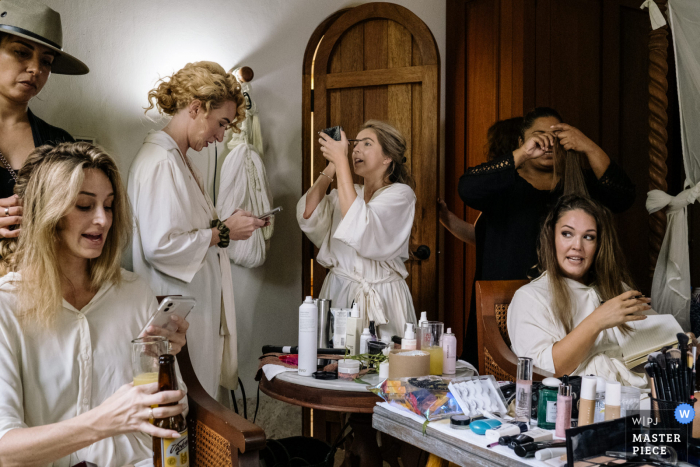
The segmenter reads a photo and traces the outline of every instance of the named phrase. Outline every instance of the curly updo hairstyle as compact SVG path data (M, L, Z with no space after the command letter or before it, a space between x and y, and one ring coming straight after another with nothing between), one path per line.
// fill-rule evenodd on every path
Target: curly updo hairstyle
M363 125L360 130L370 129L376 134L378 142L382 149L384 156L389 157L392 161L386 172L386 177L390 183L403 183L415 190L415 181L411 175L406 163L406 159L404 155L406 151L406 140L397 129L385 122L374 120L368 120Z
M232 130L237 133L241 130L237 127L245 118L245 103L240 84L232 73L228 73L218 63L207 61L189 63L184 67L170 76L160 80L157 86L148 93L149 106L144 110L147 112L155 107L162 114L173 115L190 104L194 100L199 100L207 113L213 109L220 108L227 100L236 103L237 109L237 116L231 124Z

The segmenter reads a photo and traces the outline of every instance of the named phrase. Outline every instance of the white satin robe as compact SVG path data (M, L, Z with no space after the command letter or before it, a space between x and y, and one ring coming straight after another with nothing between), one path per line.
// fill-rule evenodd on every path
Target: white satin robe
M236 389L238 368L237 355L236 320L230 264L226 249L210 246L211 234L210 221L216 217L216 211L209 197L201 189L185 163L175 141L163 131L149 133L130 169L128 179L128 193L134 211L133 270L147 281L156 295L181 295L194 297L198 303L187 318L190 325L187 336L193 367L201 384L212 397L216 398L220 384L230 389Z
M548 276L546 272L539 277L517 290L509 306L507 318L507 327L513 351L518 357L529 357L533 359L534 365L544 370L554 373L555 369L552 353L553 346L567 335L563 325L556 317L551 304L552 298L549 287ZM591 375L600 376L608 380L615 380L625 385L643 388L648 386L646 375L635 373L625 367L623 354L613 328L601 332L581 363L571 375ZM566 283L569 287L573 305L573 326L577 326L596 309L602 302L595 288L567 278ZM644 314L657 314L652 309Z
M333 308L347 308L355 300L367 327L372 319L378 326L380 337L397 335L403 338L406 322L417 323L411 295L405 280L408 275L404 262L409 258L409 241L415 213L416 198L412 189L405 184L395 183L376 191L368 204L364 200L364 186L355 184L357 198L343 218L336 189L326 195L308 219L303 218L306 201L306 194L297 203L297 220L302 230L319 249L316 261L330 270L318 295L319 298L331 298Z

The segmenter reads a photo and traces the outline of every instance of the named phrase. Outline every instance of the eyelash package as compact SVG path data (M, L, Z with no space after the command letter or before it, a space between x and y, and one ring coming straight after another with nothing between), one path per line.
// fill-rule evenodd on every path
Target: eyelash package
M453 379L449 384L449 389L465 415L472 417L480 415L485 412L505 415L507 411L506 401L493 374L492 375L477 376Z

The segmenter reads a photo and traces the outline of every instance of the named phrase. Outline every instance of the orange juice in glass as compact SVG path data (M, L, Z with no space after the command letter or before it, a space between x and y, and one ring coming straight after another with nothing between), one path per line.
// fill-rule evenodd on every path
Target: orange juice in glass
M160 355L166 354L168 349L168 342L166 338L161 336L149 336L138 338L131 341L132 347L132 362L133 382L135 386L158 382L159 366L159 359ZM152 408L158 407L155 404ZM150 420L152 424L154 420Z

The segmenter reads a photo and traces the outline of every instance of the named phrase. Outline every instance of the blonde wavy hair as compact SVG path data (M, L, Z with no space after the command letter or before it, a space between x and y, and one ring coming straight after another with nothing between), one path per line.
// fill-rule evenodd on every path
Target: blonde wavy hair
M361 128L360 131L367 129L371 130L376 134L379 145L381 146L383 155L390 158L392 161L385 173L385 177L388 183L403 183L415 190L415 182L406 163L405 153L407 145L406 141L402 134L393 126L385 122L377 120L367 120Z
M218 63L207 61L189 63L180 70L168 77L159 80L159 84L148 93L149 106L145 108L145 112L155 108L162 114L172 115L185 108L194 100L201 101L206 113L216 108L220 108L227 100L235 103L237 107L236 117L229 127L236 133L240 132L238 126L245 118L245 101L240 84L233 74L227 72Z
M589 283L594 284L602 301L609 300L625 292L625 285L635 289L634 282L626 266L625 257L619 242L612 213L605 207L588 197L576 195L566 195L561 197L549 213L544 223L539 237L538 248L539 269L540 273L547 271L551 286L552 306L555 314L564 327L568 335L573 329L573 318L571 297L568 286L558 261L555 243L557 222L568 212L579 209L591 216L596 221L597 237L597 249L588 275ZM629 325L622 324L617 328L626 335L633 329Z
M107 235L101 255L88 261L89 275L92 289L96 291L105 283L119 284L122 280L120 263L123 249L128 244L132 229L131 213L127 196L116 164L112 158L101 149L88 143L63 143L56 146L45 145L35 149L19 172L15 192L21 198L23 206L22 230L18 239L2 239L1 244L0 275L10 271L20 272L23 278L18 283L18 301L17 314L24 324L37 324L43 327L50 327L62 305L61 272L56 252L59 247L58 224L74 207L84 180L84 170L89 169L100 169L111 182L114 194L112 209L112 225Z

